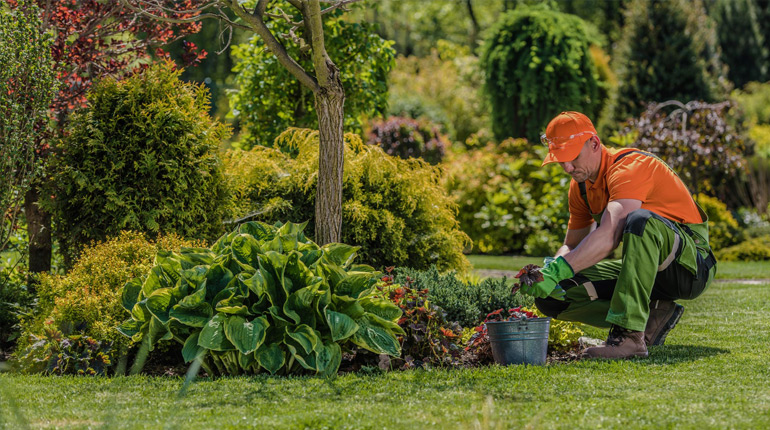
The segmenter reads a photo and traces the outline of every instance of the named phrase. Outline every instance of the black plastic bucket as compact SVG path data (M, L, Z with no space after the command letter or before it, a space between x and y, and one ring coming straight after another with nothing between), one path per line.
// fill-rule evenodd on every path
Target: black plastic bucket
M522 364L541 365L545 364L546 360L550 322L551 317L537 318L521 319L510 321L498 321L486 323L487 331L490 340L492 353L496 363L504 365L515 364Z

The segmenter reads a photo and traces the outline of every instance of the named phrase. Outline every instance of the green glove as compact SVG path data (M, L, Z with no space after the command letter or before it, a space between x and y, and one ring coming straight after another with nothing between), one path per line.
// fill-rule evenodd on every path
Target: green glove
M549 296L558 300L564 300L566 293L564 289L559 285L557 284L553 291ZM543 264L543 268L546 268L551 263L557 259L553 257L549 256L544 258Z
M574 271L566 260L562 257L559 257L540 270L544 280L540 282L536 282L531 286L523 285L520 290L526 294L540 298L544 298L550 295L556 299L563 300L565 294L564 290L560 287L561 292L554 293L558 283L562 280L570 278L574 276Z

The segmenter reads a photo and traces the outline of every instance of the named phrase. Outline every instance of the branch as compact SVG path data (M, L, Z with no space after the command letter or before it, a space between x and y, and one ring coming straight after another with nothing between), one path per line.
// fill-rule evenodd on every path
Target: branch
M128 0L120 0L128 9L156 20L166 22L178 24L185 24L194 23L206 19L217 19L225 22L231 26L243 29L250 30L251 28L232 21L220 9L218 14L210 13L202 13L206 10L217 5L220 1L211 1L198 8L184 11L178 11L160 6L153 6L162 12L171 14L192 13L197 15L190 18L174 18L167 16L159 15L137 6L135 6ZM147 3L147 0L141 0L140 3Z

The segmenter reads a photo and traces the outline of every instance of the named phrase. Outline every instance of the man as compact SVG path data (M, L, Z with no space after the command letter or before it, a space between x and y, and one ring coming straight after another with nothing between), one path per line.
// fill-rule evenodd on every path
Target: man
M541 270L544 280L522 288L523 292L536 297L536 305L544 314L558 319L581 322L600 327L610 327L609 335L604 345L586 349L585 357L614 359L648 355L647 345L662 345L668 333L676 325L685 308L673 300L696 298L707 288L716 273L716 261L709 247L707 217L674 171L654 155L633 148L613 149L603 146L590 119L578 112L562 112L551 121L541 139L550 150L542 165L558 162L572 178L569 191L569 222L564 244L553 258L547 258L545 267ZM602 261L623 241L622 260Z

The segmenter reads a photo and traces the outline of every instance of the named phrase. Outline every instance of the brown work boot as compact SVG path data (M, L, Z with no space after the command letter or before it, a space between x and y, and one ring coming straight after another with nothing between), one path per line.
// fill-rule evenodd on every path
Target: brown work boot
M676 325L684 311L684 307L672 301L655 300L650 303L650 312L645 331L645 339L647 346L663 345L667 335Z
M644 333L640 331L632 331L616 325L612 325L607 340L603 346L592 347L585 350L583 354L584 358L593 358L622 359L634 357L647 357L648 353L644 339Z

